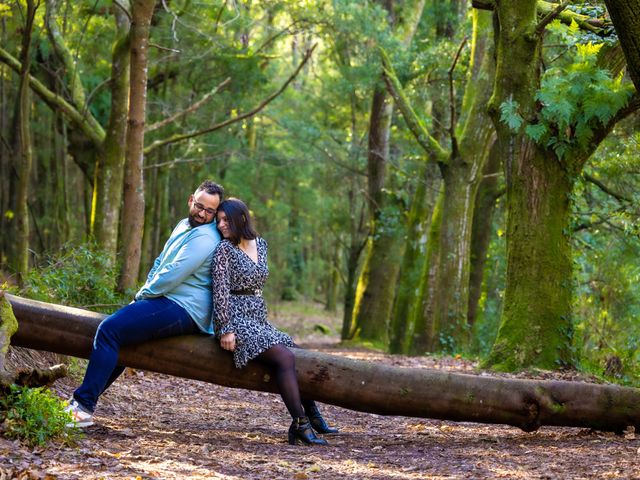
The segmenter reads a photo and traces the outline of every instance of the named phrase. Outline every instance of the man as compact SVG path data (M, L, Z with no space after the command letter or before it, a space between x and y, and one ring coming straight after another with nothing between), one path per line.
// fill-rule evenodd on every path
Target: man
M82 385L75 391L67 409L72 414L74 422L69 426L84 427L94 424L92 419L98 398L123 371L124 367L117 365L120 347L159 338L203 332L209 334L214 333L211 318L212 301L210 268L214 250L221 239L214 222L218 206L223 199L224 191L221 186L210 181L204 181L188 199L189 216L178 223L155 262L144 284L135 296L135 301L103 320L97 329L89 362Z

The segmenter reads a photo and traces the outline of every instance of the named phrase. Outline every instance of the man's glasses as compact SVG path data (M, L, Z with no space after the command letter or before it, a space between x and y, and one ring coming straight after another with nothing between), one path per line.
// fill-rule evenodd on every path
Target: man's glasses
M216 215L216 210L209 208L207 208L199 202L193 201L193 206L199 211L204 211L207 215L212 216Z

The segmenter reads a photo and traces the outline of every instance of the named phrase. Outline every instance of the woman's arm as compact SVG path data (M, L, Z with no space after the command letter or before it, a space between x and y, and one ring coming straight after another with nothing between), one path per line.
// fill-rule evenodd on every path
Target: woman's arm
M233 327L231 323L229 303L230 297L230 279L231 275L230 262L231 251L227 242L222 242L216 249L214 255L211 268L212 284L213 306L213 315L215 335L219 338L228 333L233 333Z

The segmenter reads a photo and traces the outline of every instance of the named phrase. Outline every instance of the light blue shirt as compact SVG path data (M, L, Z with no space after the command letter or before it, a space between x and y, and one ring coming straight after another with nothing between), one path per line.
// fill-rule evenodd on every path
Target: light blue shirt
M174 229L148 275L146 282L135 296L136 300L163 296L173 301L185 309L203 332L213 334L212 309L212 283L210 270L214 251L220 240L220 235L216 227L215 222L193 228L189 224L188 219L182 219Z

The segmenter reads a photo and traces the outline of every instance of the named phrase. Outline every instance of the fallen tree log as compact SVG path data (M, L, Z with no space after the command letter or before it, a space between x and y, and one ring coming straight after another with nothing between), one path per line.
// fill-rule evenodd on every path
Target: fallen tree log
M66 365L56 365L49 368L33 368L23 369L16 371L10 371L6 365L6 358L12 335L18 330L18 323L12 311L11 305L5 299L5 293L0 290L0 396L6 393L11 384L15 384L28 387L33 387L48 386L58 379L67 375L67 369Z
M423 369L391 367L312 351L295 350L300 387L303 395L326 403L369 413L511 425L531 432L543 425L583 427L620 432L630 425L640 429L640 390L626 387L565 381L538 381L452 373ZM234 368L230 353L222 350L213 338L203 335L192 335L154 341L122 349L120 359L123 365L212 383L229 387L272 392L278 391L268 370L256 362L241 370ZM12 340L15 345L85 358L89 356L93 335L103 315L78 309L30 300L6 294L20 325Z

